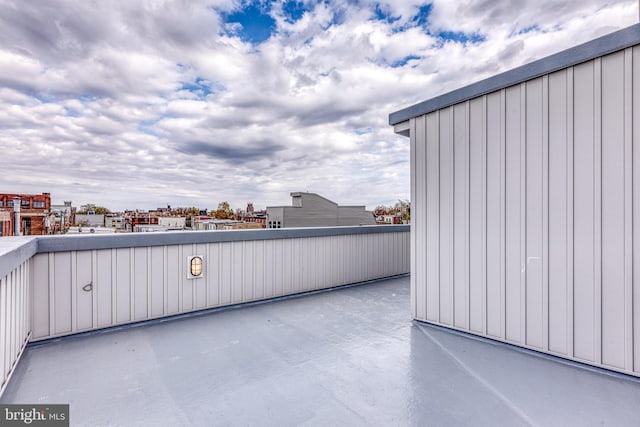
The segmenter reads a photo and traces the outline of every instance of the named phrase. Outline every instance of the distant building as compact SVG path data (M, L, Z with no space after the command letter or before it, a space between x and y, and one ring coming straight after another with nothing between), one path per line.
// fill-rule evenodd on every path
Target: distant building
M267 210L255 211L253 203L249 202L245 211L242 216L242 220L245 222L254 223L260 224L261 228L266 228L267 218Z
M336 203L314 193L294 192L290 194L292 198L292 206L285 206L267 207L267 228L317 227L368 225L375 225L376 221L372 212L366 210L364 206L340 206Z
M186 226L186 217L158 217L158 225L164 227L175 229L184 229Z
M53 233L60 233L64 232L68 229L71 224L72 217L73 213L72 201L64 201L64 204L60 205L56 205L52 204L50 210L54 217L53 229Z
M217 219L210 217L194 217L192 225L193 230L200 231L225 230L254 229L260 229L264 228L260 223L240 221L241 220L227 219Z
M94 227L104 227L105 223L105 214L75 214L75 224L79 226Z
M4 193L0 195L0 236L29 235L42 235L51 234L53 229L52 224L55 220L50 211L51 207L51 202L50 193L43 193L38 195L22 194L10 194Z
M107 214L105 217L105 227L110 228L117 230L126 230L126 222L124 216L120 214Z
M377 223L380 224L403 224L404 222L403 218L402 218L401 214L394 214L392 215L387 214L383 215L379 215L376 219Z

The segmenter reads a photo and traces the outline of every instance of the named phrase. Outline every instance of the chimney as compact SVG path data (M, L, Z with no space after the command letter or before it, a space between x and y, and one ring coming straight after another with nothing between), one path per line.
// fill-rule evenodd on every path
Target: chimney
M21 206L21 199L19 198L14 198L13 203L13 208L15 217L14 228L14 235L17 236L21 236L20 228L21 224L20 210Z

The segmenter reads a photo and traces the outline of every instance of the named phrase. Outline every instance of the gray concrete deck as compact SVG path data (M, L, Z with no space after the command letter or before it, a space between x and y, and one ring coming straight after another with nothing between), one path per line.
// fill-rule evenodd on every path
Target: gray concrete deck
M554 425L638 425L640 421L640 381L619 375L609 375L562 363L505 346L411 322L409 312L409 279L405 277L344 289L82 337L76 337L27 349L1 401L5 403L70 403L71 425L103 426L110 425L199 426L222 425L324 426L335 425L377 425L384 426L429 425L439 426Z

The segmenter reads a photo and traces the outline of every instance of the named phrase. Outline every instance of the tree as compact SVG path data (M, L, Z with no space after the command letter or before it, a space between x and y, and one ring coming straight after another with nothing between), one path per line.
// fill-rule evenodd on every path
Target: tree
M102 206L98 206L94 204L84 204L86 205L82 205L78 211L76 211L76 214L88 214L93 211L93 214L102 215L111 213L111 211L107 208Z
M217 210L213 211L211 215L215 218L218 219L234 219L235 217L234 213L229 204L226 200L223 202L219 203L218 208Z
M396 203L395 208L397 209L396 213L397 212L401 214L403 219L406 223L410 223L411 211L411 202L408 200L400 200Z

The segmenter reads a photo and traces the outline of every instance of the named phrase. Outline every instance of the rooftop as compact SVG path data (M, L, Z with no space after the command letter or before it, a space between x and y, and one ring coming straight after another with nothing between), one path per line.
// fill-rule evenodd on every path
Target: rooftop
M129 326L28 346L3 396L2 403L70 403L71 425L416 425L428 420L431 425L637 425L640 414L640 380L591 368L411 321L409 276L404 276L323 292L224 309L152 322L134 327Z

